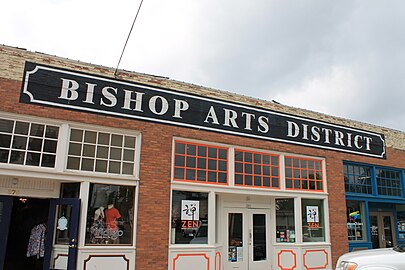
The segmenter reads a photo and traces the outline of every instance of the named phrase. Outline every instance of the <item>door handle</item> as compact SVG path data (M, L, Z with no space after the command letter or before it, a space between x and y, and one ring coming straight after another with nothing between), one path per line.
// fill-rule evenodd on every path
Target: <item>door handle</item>
M69 248L76 248L77 247L76 240L77 239L71 239L69 246Z

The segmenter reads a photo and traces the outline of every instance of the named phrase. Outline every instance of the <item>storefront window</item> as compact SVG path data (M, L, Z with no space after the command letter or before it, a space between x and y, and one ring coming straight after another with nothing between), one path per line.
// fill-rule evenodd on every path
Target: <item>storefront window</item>
M172 244L207 244L208 230L208 193L180 191L173 191L172 202L172 214L171 237Z
M200 183L219 184L227 184L228 172L228 149L223 147L186 142L175 141L174 180Z
M279 187L279 155L256 152L245 150L235 149L235 185L252 187L277 188Z
M324 217L324 213L323 200L311 199L302 199L302 222L303 238L303 242L321 242L325 241L325 232Z
M405 241L405 212L401 211L402 212L397 212L397 221L399 240L401 241Z
M378 169L377 167L376 172L376 178L378 193L380 195L394 196L398 197L402 197L402 187L401 182L400 171L387 169Z
M366 240L366 233L365 218L364 214L365 212L364 208L364 204L363 202L355 201L347 201L346 204L347 212L346 210L347 217L348 239L350 241L357 241Z
M73 129L72 127L70 134L68 156L67 169L74 170L125 175L134 175L135 171L135 152L137 144L135 136L130 136L119 134L91 131L92 130Z
M346 192L350 192L368 194L372 194L371 170L371 167L367 166L347 164L344 164L344 170L345 188Z
M300 158L296 157L286 156L285 159L285 169L286 185L286 189L298 190L319 191L323 191L323 181L322 164L321 160L317 160L308 158Z
M295 234L294 203L294 199L277 199L276 202L276 242L295 242Z
M0 163L16 164L23 165L41 167L48 167L53 168L55 167L57 143L58 143L59 127L50 125L41 124L3 119L0 119Z
M134 216L134 187L130 186L122 186L98 184L91 184L90 187L88 207L87 214L87 222L85 243L88 245L117 245L117 244L132 245Z

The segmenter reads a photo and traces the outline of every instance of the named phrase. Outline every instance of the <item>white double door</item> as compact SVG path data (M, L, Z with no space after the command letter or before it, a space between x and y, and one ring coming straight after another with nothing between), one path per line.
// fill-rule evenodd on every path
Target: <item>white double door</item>
M224 242L225 252L228 256L225 259L225 270L237 269L246 270L259 270L270 269L271 260L270 259L270 236L269 229L270 219L269 221L270 211L266 209L225 208L225 214L226 218L225 225L226 225Z

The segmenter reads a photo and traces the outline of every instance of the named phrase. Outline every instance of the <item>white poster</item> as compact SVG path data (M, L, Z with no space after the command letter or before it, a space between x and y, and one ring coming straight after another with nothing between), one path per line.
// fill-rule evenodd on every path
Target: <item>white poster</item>
M306 207L307 213L307 222L313 222L318 223L319 221L319 217L318 206L308 206Z
M182 202L181 220L199 220L199 201L186 200L182 200Z

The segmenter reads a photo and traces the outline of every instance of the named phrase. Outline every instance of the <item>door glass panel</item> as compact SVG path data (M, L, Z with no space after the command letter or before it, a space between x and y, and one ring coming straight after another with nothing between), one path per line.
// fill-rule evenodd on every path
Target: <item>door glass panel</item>
M259 261L266 260L266 254L267 256L266 247L266 215L264 214L253 214L253 261Z
M378 221L378 217L376 216L370 216L370 232L372 244L372 248L379 248L379 236Z
M56 217L55 226L55 236L51 254L50 267L52 269L57 269L66 270L68 263L68 256L70 240L70 234L71 226L70 222L72 214L72 205L57 205Z
M229 213L228 219L229 217L228 232L228 261L231 262L239 262L243 261L243 218L242 213Z
M389 216L383 216L383 224L385 239L385 247L390 248L388 247L393 247L393 238L391 226L391 217Z

